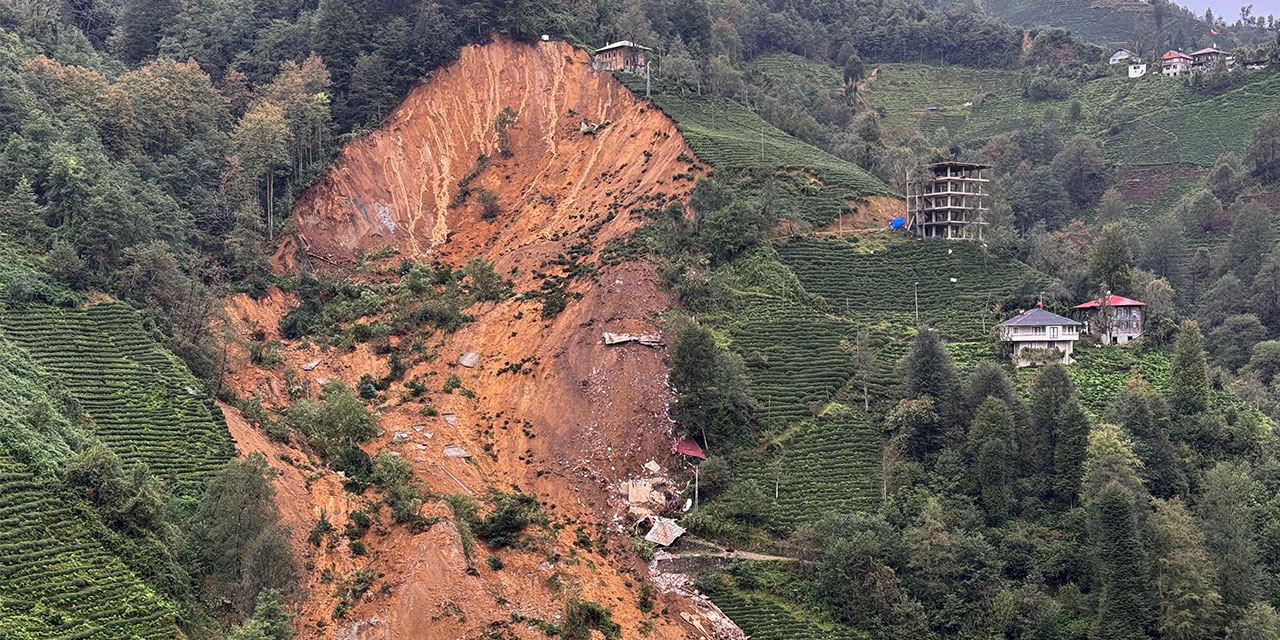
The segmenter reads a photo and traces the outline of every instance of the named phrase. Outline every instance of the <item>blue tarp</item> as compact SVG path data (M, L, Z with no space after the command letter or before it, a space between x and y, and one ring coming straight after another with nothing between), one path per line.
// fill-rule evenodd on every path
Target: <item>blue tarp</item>
M905 225L906 221L906 217L899 217L891 219L891 228L895 230L900 229Z

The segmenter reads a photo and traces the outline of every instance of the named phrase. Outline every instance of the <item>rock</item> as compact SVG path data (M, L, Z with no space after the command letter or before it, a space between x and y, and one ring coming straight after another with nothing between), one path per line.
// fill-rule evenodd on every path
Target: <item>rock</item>
M454 414L443 414L442 416L445 421L451 426L457 426L457 416Z
M301 366L302 370L309 372L313 370L321 363L322 359L320 357L306 363Z
M480 358L480 354L473 352L467 352L460 355L457 361L459 365L469 368L474 368L478 363Z

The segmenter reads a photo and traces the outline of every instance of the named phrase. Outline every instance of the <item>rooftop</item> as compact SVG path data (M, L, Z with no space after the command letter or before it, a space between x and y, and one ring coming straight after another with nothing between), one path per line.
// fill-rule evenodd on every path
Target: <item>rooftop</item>
M1167 60L1181 58L1185 58L1190 59L1190 56L1187 55L1178 51L1170 50L1160 58L1163 60Z
M652 51L652 49L637 44L628 40L623 40L612 43L598 49L594 52L599 53L608 50L618 48L634 48L646 51Z
M1220 53L1224 53L1224 52L1215 48L1209 47L1192 53L1191 56L1203 55L1207 54Z
M1105 302L1103 297L1072 307L1075 309L1083 309L1099 307L1103 305L1115 307L1132 306L1147 306L1143 302L1112 294L1105 297Z
M945 161L941 162L932 163L928 166L932 168L957 167L961 168L978 169L983 169L990 168L994 165L977 163L954 161Z
M999 326L1057 326L1080 325L1081 323L1047 311L1040 306L1023 312L1004 322Z

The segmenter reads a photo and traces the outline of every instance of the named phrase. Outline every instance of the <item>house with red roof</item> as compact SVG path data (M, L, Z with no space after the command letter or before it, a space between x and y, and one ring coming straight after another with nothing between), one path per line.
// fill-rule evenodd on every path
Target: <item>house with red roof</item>
M1103 345L1125 344L1143 335L1143 302L1108 293L1107 295L1073 307L1074 314L1084 322L1086 333L1097 336Z
M1176 76L1191 72L1194 60L1192 57L1175 50L1170 50L1161 57L1161 74L1168 76Z
M1192 70L1200 70L1207 71L1220 65L1229 65L1232 60L1227 53L1212 47L1208 47L1189 54L1192 59Z

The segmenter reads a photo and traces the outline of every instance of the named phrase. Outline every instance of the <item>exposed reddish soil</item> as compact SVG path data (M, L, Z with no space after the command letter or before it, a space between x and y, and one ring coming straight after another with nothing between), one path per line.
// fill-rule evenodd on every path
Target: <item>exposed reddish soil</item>
M902 199L886 196L869 196L866 200L852 203L853 211L814 232L821 234L831 234L836 233L855 234L888 229L892 218L905 216L905 203Z
M1151 166L1123 167L1120 171L1117 187L1123 199L1127 202L1151 203L1156 201L1174 179L1203 178L1209 171L1205 169L1184 167L1177 165L1149 165Z
M549 321L541 319L541 301L513 299L468 308L474 320L452 335L422 329L439 358L413 366L404 380L425 376L438 416L423 417L414 403L400 403L404 384L394 383L377 409L384 434L364 448L372 455L388 449L406 459L431 494L463 493L482 499L489 490L533 492L561 528L533 530L526 549L489 550L481 543L468 564L449 508L439 498L428 501L421 514L442 521L417 534L392 522L383 506L379 525L365 537L367 556L353 556L344 544L318 550L304 540L323 510L340 532L350 511L380 498L373 490L361 498L342 491L340 478L299 451L269 441L228 406L227 417L241 451L263 451L282 474L276 479L281 502L307 566L307 590L296 622L301 638L399 639L470 638L494 631L527 639L546 635L513 615L555 622L573 595L608 605L627 638L640 637L642 620L653 638L699 637L683 616L700 614L687 602L663 595L654 609L669 614L651 617L638 610L637 595L645 568L632 551L625 504L611 489L651 460L673 468L664 349L633 344L604 346L602 331L654 333L669 302L650 263L630 261L572 281L569 291L582 296ZM604 73L592 72L585 53L561 43L497 43L464 49L459 60L413 91L382 128L346 146L330 177L306 192L294 208L295 236L274 257L278 270L295 270L299 243L321 268L356 263L359 253L393 245L403 258L461 264L474 255L491 260L519 293L538 289L537 270L555 271L547 262L581 242L591 247L590 264L607 240L626 236L644 221L636 206L686 196L693 182L671 180L697 161L669 119ZM354 387L361 374L385 375L388 361L362 344L352 351L318 346L310 341L285 341L280 351L285 365L268 370L251 365L245 343L256 330L276 340L278 319L297 302L275 289L256 301L242 294L226 301L227 314L240 341L231 348L234 390L278 409L290 404L290 390L313 395L327 378ZM502 211L493 222L482 221L474 194L462 206L448 206L481 153L492 161L471 183L497 192ZM366 565L381 576L342 619L332 620L336 581ZM495 121L506 106L519 114L509 133L510 156L501 153ZM449 374L456 374L475 399L440 389ZM468 461L443 456L444 444L457 444L474 456ZM593 542L591 550L574 545L577 525L585 526ZM482 355L475 369L456 364L465 351ZM604 126L591 136L579 131L583 120ZM484 561L492 553L506 566L495 572ZM521 374L502 370L522 359L529 363Z

